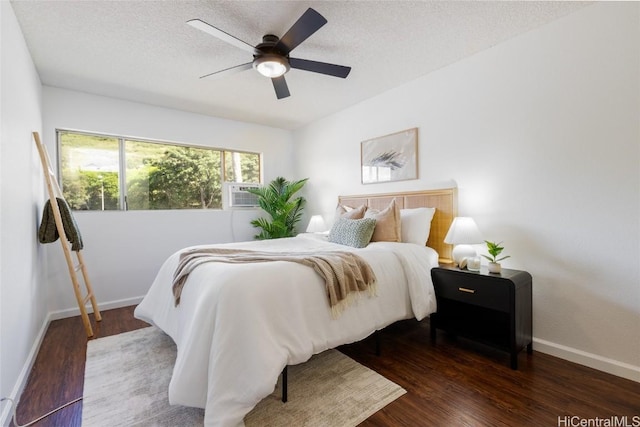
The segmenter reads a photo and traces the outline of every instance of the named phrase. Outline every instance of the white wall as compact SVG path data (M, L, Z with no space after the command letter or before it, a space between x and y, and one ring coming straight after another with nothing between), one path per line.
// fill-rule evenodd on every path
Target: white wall
M0 142L0 396L17 397L30 369L29 360L36 353L47 315L45 283L39 266L44 262L43 255L37 241L36 226L38 215L38 202L42 200L43 180L37 155L31 132L41 130L41 85L15 16L9 2L1 1L0 6L0 34L1 44L0 55L2 67L0 94L1 101L0 114L1 127ZM1 426L8 418L10 405L2 403L0 419Z
M640 3L602 3L592 5L575 13L294 132L298 170L310 177L309 208L331 220L337 194L358 194L440 187L453 178L459 186L459 214L474 217L487 240L504 240L509 258L503 266L530 271L534 278L534 348L640 381L640 22ZM419 179L395 183L360 185L360 141L412 127L419 127Z
M181 210L166 211L94 212L76 212L75 217L86 245L83 252L92 284L101 309L137 303L146 293L162 262L172 253L188 245L248 240L258 232L248 222L261 211ZM55 128L73 129L182 143L259 152L263 154L264 179L266 183L279 175L292 178L292 137L289 131L264 126L217 118L44 86L43 91L43 122L44 140L51 156L55 158ZM61 248L56 242L45 246L49 263L47 279L50 283L49 311L57 312L54 317L66 316L76 313L77 309Z

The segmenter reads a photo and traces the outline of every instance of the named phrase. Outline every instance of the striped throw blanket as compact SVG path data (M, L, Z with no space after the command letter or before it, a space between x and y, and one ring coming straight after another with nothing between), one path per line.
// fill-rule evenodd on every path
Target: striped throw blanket
M193 269L204 263L210 262L233 263L249 263L283 261L299 263L310 267L324 279L330 307L334 318L338 317L356 295L366 291L371 296L376 295L376 277L369 264L359 256L351 252L342 251L298 252L270 252L220 248L199 248L183 252L180 256L180 260L173 277L173 291L176 307L180 302L180 296L188 276Z

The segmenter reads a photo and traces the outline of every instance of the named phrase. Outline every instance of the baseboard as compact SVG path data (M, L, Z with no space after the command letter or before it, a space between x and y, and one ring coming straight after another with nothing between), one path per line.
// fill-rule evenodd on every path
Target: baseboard
M140 303L144 297L142 296L129 298L114 301L103 303L105 302L99 302L99 307L100 311L103 311L132 305L136 305ZM80 311L77 307L75 308L65 309L52 312L49 313L51 320L56 320L80 315ZM86 307L88 313L92 313L93 311L92 307L89 303Z
M547 354L572 362L637 382L640 382L640 366L636 366L569 347L537 338L533 338L534 350Z
M45 335L51 320L51 313L46 318L32 346L22 370L9 397L14 400L14 405L19 405L19 400L26 385L29 375L34 364ZM9 427L12 425L13 406L10 401L5 401L3 404L3 409L0 418L0 426Z

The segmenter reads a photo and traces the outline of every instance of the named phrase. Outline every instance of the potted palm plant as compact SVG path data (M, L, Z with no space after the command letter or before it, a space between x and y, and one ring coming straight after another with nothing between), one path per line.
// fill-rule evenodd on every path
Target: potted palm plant
M501 273L501 265L499 262L510 257L509 255L498 258L504 249L502 242L496 243L485 240L485 241L489 255L481 255L489 261L488 266L488 271L491 273Z
M249 188L247 191L258 196L258 201L259 205L272 219L262 218L258 218L250 222L252 226L263 229L254 237L259 240L272 239L295 236L296 231L295 226L301 219L306 200L302 197L293 198L294 194L298 192L305 184L308 178L291 182L282 177L276 177L269 185L257 188Z

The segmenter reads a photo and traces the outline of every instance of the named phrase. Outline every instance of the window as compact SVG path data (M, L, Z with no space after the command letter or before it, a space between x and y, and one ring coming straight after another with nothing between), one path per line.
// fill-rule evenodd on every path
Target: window
M119 164L119 142L117 138L94 135L87 135L65 132L59 134L59 154L61 182L64 197L72 209L80 210L116 210L121 208Z
M260 155L255 153L224 151L225 177L225 182L259 183L260 171Z
M260 183L260 154L189 146L68 131L58 131L59 157L61 184L64 196L73 210L117 210L192 209L221 209L222 181L254 183Z

